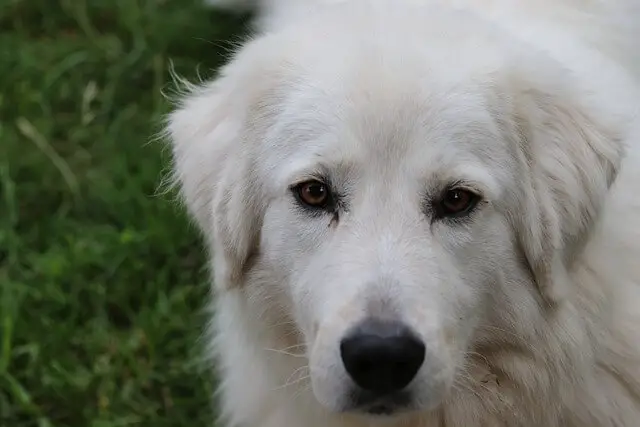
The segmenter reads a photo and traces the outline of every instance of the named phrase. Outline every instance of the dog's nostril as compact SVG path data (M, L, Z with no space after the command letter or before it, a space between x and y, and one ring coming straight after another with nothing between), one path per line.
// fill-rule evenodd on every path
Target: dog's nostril
M407 386L415 376L423 363L425 355L425 345L408 327L398 322L375 319L367 319L342 340L340 347L341 355L345 368L355 383L363 389L376 393L385 394L400 390Z

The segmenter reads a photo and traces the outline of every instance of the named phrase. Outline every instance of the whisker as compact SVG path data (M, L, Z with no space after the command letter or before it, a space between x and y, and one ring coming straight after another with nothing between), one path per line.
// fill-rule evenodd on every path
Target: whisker
M306 354L297 354L289 352L285 350L276 349L270 348L264 348L264 350L269 351L288 356L298 358L306 358Z
M300 367L293 371L287 379L284 384L274 389L274 391L282 389L301 382L306 380L310 378L310 374L307 372L306 375L304 370L310 368L306 365ZM294 380L291 379L298 373L302 373L301 377Z

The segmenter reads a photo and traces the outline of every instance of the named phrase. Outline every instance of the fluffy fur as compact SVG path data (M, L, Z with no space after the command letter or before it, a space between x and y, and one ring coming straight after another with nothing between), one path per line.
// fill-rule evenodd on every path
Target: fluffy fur
M215 295L211 335L220 381L220 402L224 425L230 427L471 427L636 427L640 422L640 166L639 75L640 12L636 0L264 0L257 31L213 82L190 89L170 116L167 129L175 157L175 175L187 207L204 234L211 254ZM413 328L427 345L427 358L413 383L410 410L383 417L362 414L349 406L349 381L337 350L341 336L366 316L398 317ZM428 205L444 187L461 181L482 195L482 201L465 221L436 220ZM289 188L298 181L319 176L328 181L342 201L333 214L313 213L299 207Z

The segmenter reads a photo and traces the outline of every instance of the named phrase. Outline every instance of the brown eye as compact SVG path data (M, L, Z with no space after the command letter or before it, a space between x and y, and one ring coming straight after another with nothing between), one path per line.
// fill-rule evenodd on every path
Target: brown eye
M479 198L476 194L470 191L462 189L451 189L446 192L440 202L438 212L440 217L451 217L464 215L473 209L478 202Z
M314 180L299 184L294 189L297 197L301 203L310 207L318 208L322 208L326 207L330 199L330 193L327 185L319 181Z

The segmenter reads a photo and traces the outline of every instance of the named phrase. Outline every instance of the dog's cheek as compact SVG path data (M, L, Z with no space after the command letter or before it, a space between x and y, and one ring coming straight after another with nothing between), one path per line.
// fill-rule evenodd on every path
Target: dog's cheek
M324 228L317 224L317 219L305 216L295 205L294 199L287 193L273 200L265 210L260 233L260 258L271 273L271 282L279 285L272 291L288 301L288 316L294 321L298 329L306 335L310 334L318 309L318 294L324 286L323 281L325 277L319 252L325 239Z

